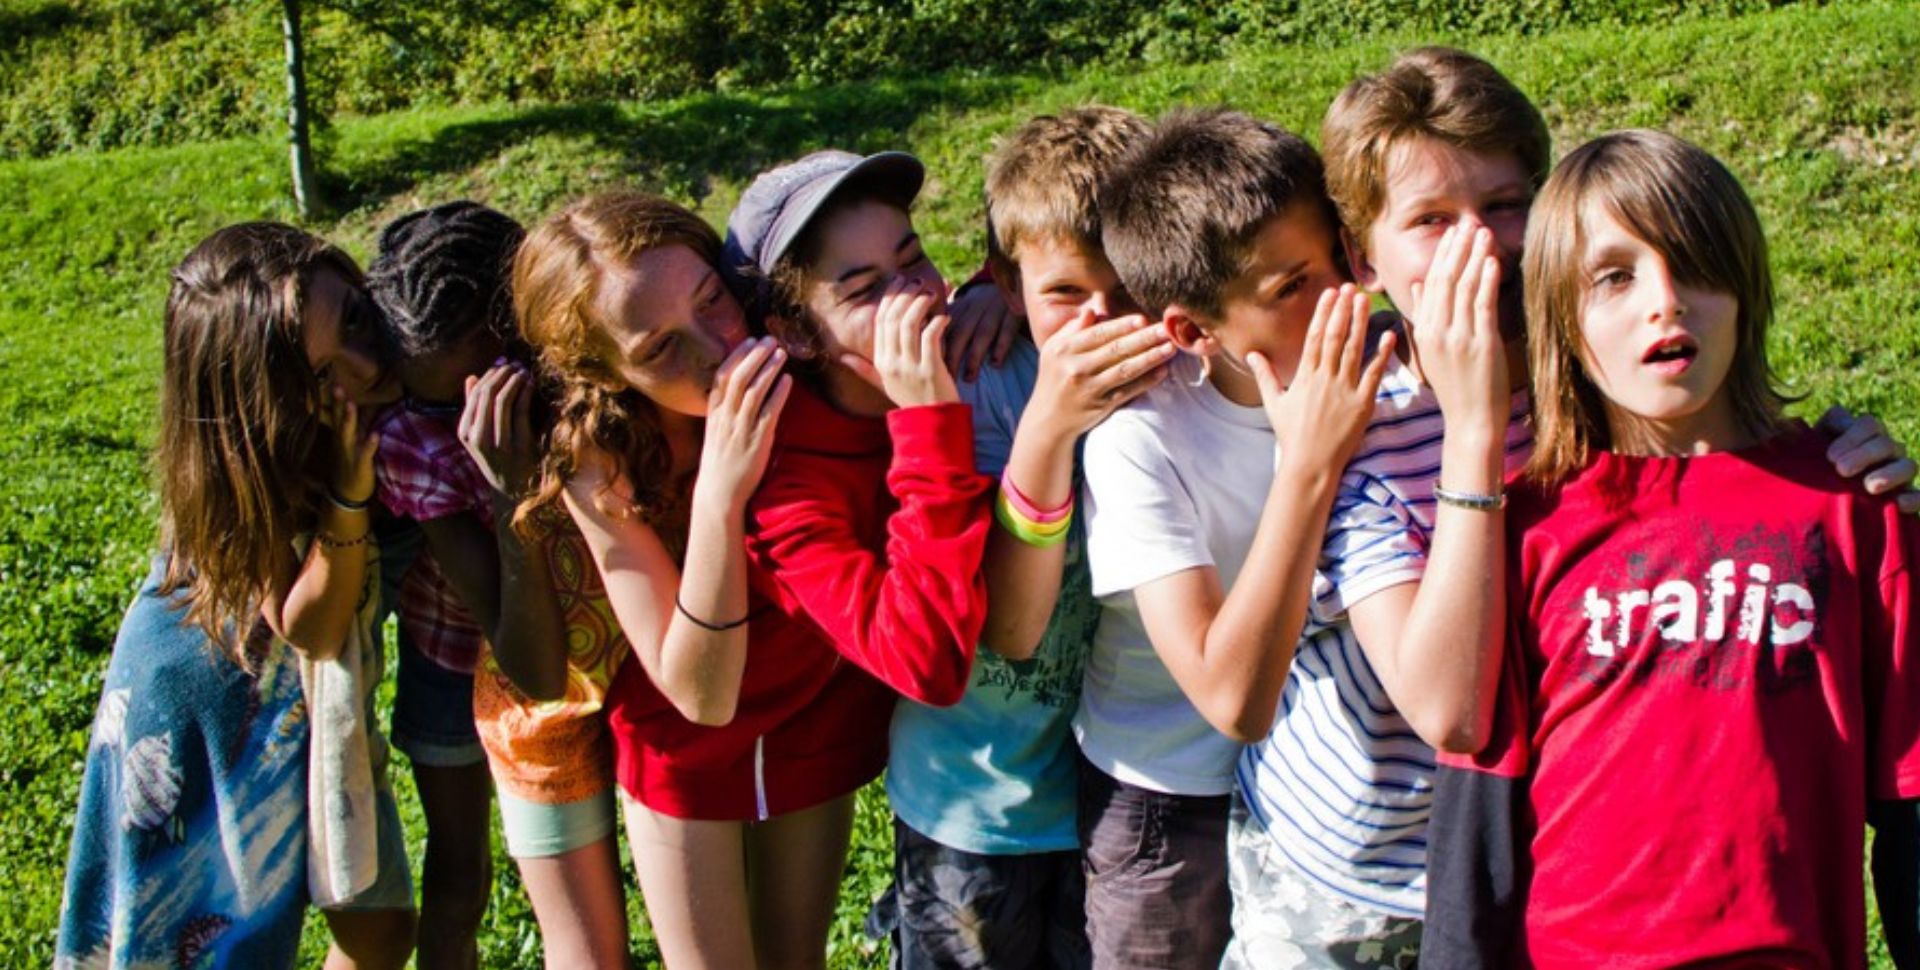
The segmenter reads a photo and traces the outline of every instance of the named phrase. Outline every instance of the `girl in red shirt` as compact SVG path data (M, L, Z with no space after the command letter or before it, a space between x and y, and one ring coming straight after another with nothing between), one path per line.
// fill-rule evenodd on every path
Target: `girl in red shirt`
M1863 830L1873 818L1875 890L1897 964L1915 966L1915 807L1920 796L1919 521L1850 487L1827 461L1828 438L1784 417L1765 351L1773 294L1760 222L1738 181L1708 153L1662 132L1630 131L1601 136L1564 158L1534 203L1524 254L1537 447L1509 512L1510 636L1493 739L1477 757L1443 758L1429 833L1429 887L1421 966L1649 967L1718 965L1865 968Z

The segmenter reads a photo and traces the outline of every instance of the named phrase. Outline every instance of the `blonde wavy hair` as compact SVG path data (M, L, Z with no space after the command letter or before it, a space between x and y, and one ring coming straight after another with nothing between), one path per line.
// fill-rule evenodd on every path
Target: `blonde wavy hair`
M613 365L614 346L606 335L607 322L599 318L599 288L614 269L628 264L639 254L659 246L684 245L716 268L721 264L721 241L711 226L696 214L667 199L641 192L607 192L579 199L538 225L520 246L512 267L513 308L522 337L537 351L542 369L556 387L558 402L538 485L516 512L516 527L523 527L535 511L552 506L590 453L609 455L633 490L630 502L602 493L598 499L609 512L644 514L666 504L670 460L654 403L620 377Z

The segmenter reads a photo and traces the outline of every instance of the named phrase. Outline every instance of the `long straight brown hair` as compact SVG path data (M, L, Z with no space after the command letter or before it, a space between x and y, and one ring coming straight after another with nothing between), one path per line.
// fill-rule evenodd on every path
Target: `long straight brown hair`
M184 601L188 618L237 659L280 561L298 534L312 528L331 459L318 416L319 386L308 364L301 336L305 299L311 281L324 267L359 288L360 272L347 254L298 228L278 223L252 222L221 228L197 245L172 272L163 331L164 360L159 435L154 459L164 543L170 554L161 590Z
M1613 447L1602 394L1585 371L1582 315L1587 296L1585 219L1598 208L1659 252L1678 281L1732 294L1738 301L1736 353L1725 382L1741 429L1759 440L1779 429L1786 396L1780 391L1766 352L1766 334L1773 312L1773 289L1764 234L1756 211L1738 180L1711 154L1675 136L1652 130L1629 130L1607 133L1575 149L1557 165L1531 210L1524 248L1523 269L1536 441L1526 475L1545 484L1561 482L1585 465L1592 451Z

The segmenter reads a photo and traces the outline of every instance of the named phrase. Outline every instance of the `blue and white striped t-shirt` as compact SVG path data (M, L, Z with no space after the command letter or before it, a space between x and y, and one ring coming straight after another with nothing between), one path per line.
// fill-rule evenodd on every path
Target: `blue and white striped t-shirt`
M1281 698L1279 716L1268 738L1242 752L1235 781L1249 808L1249 828L1270 838L1277 850L1303 874L1333 894L1395 915L1420 917L1424 906L1426 837L1435 767L1434 753L1395 709L1363 653L1346 616L1348 607L1382 590L1422 578L1435 520L1433 489L1442 456L1442 417L1433 392L1397 362L1383 380L1369 427L1344 474L1328 525L1307 622ZM1525 392L1515 394L1505 443L1509 474L1523 465L1532 445Z

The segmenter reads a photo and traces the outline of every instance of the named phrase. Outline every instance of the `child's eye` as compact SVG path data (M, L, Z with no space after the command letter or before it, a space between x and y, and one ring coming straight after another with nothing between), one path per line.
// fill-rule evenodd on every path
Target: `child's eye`
M646 364L657 363L665 358L668 353L677 343L679 334L668 334L658 339L642 353L641 363Z
M1632 281L1633 277L1632 273L1622 268L1615 268L1601 272L1594 281L1595 288L1616 289L1624 286Z
M719 301L720 295L719 287L714 287L703 298L697 306L701 309L705 309L709 308Z
M1447 219L1444 215L1436 213L1431 213L1418 216L1413 221L1413 225L1417 227L1433 227L1440 226L1446 223Z
M1275 300L1285 299L1301 291L1306 284L1306 277L1302 275L1289 279L1275 294Z

